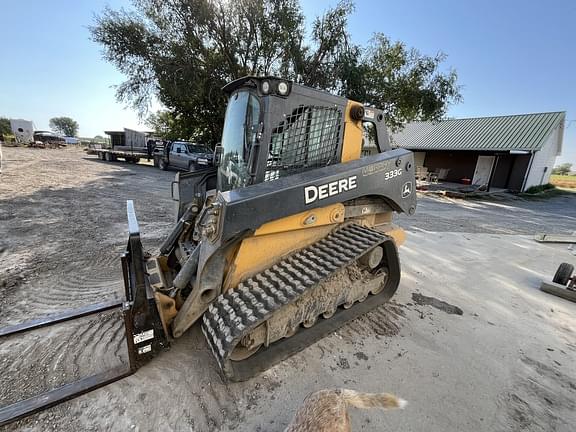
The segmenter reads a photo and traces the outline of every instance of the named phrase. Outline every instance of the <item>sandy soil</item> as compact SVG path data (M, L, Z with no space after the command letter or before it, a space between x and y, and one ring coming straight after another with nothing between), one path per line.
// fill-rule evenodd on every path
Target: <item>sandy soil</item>
M195 327L170 348L131 377L8 426L6 430L107 430L282 431L307 393L321 388L346 387L364 391L392 391L409 400L408 410L397 412L352 411L353 430L444 431L571 431L576 420L576 304L539 292L539 279L551 277L560 261L576 262L565 245L536 244L528 234L535 232L570 232L576 228L576 195L543 202L474 202L422 199L417 217L398 220L410 233L402 252L403 280L393 302L353 322L299 354L246 383L225 384L200 333ZM78 151L4 148L5 162L0 180L0 317L0 325L12 324L58 311L122 296L119 256L126 243L125 200L134 198L145 248L153 252L169 232L173 218L169 189L173 174L149 166L101 162ZM30 395L127 362L119 313L111 312L0 341L0 406Z

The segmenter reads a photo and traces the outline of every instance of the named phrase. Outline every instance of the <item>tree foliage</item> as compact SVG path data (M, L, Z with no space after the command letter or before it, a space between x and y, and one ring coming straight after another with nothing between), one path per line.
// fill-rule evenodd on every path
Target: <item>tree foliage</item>
M572 168L572 164L570 163L563 163L553 168L552 173L553 174L563 175L567 175L571 172Z
M142 116L146 115L150 100L154 95L168 110L169 114L158 114L174 133L211 142L219 141L226 102L221 89L227 82L245 75L276 75L310 86L326 90L383 108L389 126L397 127L408 121L419 119L439 119L444 115L449 104L460 100L456 74L453 70L442 71L445 55L426 56L400 42L393 42L382 34L376 34L365 47L352 43L348 30L348 18L354 7L351 2L344 0L314 20L308 33L299 0L133 0L133 7L130 11L107 8L98 16L90 29L93 40L102 45L104 58L114 64L128 79L117 87L117 98L137 108Z
M0 117L0 135L11 135L12 133L10 122L9 118L4 117Z
M72 137L76 137L78 133L79 125L76 121L69 117L61 116L63 117L54 117L49 120L49 126L51 130L64 136Z
M170 140L187 140L194 139L190 134L189 128L184 127L183 123L178 116L171 112L166 110L160 110L155 113L151 113L146 120L147 125L152 128L157 136Z

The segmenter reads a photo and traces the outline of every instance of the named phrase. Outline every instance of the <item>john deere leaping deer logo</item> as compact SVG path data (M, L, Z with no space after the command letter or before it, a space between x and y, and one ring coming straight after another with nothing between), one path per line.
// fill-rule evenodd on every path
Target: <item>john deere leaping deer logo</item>
M402 198L407 198L412 192L412 182L405 182L402 188Z

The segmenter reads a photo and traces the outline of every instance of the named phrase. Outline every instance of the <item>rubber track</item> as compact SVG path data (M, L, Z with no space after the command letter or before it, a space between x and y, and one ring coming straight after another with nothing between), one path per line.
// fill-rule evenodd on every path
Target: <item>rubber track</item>
M242 338L268 319L279 309L295 300L308 290L329 277L337 271L352 263L371 249L390 239L385 234L357 225L351 224L332 232L328 236L292 255L260 273L240 283L237 287L218 297L210 306L203 316L202 330L218 362L226 377L233 380L241 380L246 379L258 372L266 369L276 362L306 347L302 346L287 352L267 358L265 352L277 345L285 344L290 338L279 341L267 348L262 347L258 353L244 361L231 361L228 357ZM243 370L241 366L257 355L259 356L259 364ZM393 294L398 283L386 297L384 302ZM309 329L299 329L304 332L311 332L318 324Z

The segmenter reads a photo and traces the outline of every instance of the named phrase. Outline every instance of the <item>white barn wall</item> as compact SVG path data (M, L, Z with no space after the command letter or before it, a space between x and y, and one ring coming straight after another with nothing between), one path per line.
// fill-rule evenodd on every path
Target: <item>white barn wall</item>
M553 168L557 157L560 153L561 149L559 148L560 140L561 127L559 126L551 133L540 151L535 152L532 163L523 191L530 187L548 183Z

